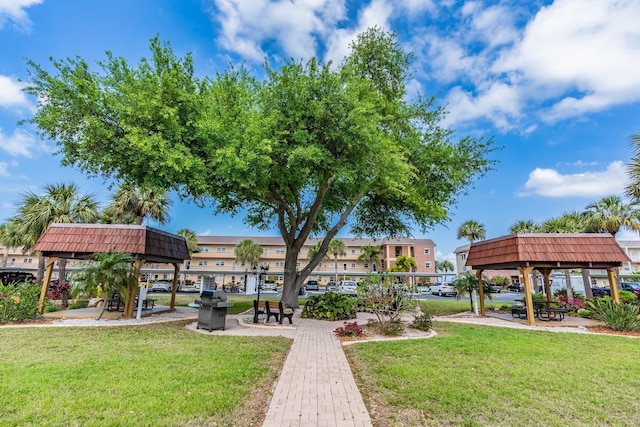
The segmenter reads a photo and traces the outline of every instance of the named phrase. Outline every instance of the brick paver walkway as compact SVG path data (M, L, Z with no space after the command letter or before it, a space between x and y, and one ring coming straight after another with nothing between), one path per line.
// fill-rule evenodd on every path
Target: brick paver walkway
M294 319L299 323L291 349L286 360L271 400L263 426L268 427L307 426L372 426L371 420L358 389L339 340L331 331L336 327L329 323L298 318Z

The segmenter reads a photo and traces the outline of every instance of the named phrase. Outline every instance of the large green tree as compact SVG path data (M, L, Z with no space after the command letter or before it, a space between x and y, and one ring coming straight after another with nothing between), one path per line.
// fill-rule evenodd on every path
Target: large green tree
M626 203L620 196L614 195L609 195L587 205L584 215L584 222L588 230L598 232L607 232L614 236L618 233L620 229L624 228L636 231L640 230L640 206L637 202Z
M287 61L277 69L265 64L263 80L254 77L255 73L231 67L212 78L195 78L191 55L177 59L169 45L154 39L151 43L152 57L135 67L109 53L99 72L92 71L83 59L53 60L54 74L30 61L31 83L26 90L41 100L32 122L40 128L43 135L57 142L64 164L76 166L91 174L126 179L139 185L173 189L200 202L211 201L217 213L244 213L246 223L261 229L278 228L286 246L283 299L288 305L298 306L298 290L329 249L329 243L349 221L353 236L406 236L416 227L424 231L448 219L448 211L459 195L468 190L474 179L491 169L491 142L466 136L457 139L452 131L440 126L445 113L431 97L408 101L406 90L412 55L404 51L394 34L373 27L358 36L344 60L338 64L322 63L314 57L307 62ZM296 268L299 253L309 237L321 236L320 251L301 269Z
M541 226L532 220L519 220L510 226L509 231L511 234L522 233L536 233L541 232Z
M41 236L52 223L89 223L96 222L98 218L98 205L93 194L80 194L79 188L74 183L48 184L44 186L42 195L29 191L23 195L18 203L16 215L9 219L9 226L14 236L14 243L20 243L25 251L30 250ZM58 275L60 282L64 282L66 277L66 259L61 258L58 263ZM39 262L37 276L39 282L44 277L45 258L39 255ZM67 303L67 292L63 291L62 295L63 305Z

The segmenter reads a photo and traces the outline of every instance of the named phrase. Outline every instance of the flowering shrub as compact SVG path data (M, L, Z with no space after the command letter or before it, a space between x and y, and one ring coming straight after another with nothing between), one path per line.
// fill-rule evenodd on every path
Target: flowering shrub
M363 331L356 322L344 322L344 326L335 329L333 332L337 335L341 337L346 337L344 336L352 337L361 335Z
M47 294L47 298L55 300L61 299L63 292L68 293L69 291L69 283L70 282L66 281L62 283L55 283L50 289Z
M578 312L577 311L586 307L586 303L583 299L578 297L574 297L572 302L570 304L566 295L559 295L557 298L559 306L562 308L566 308L570 311Z
M38 314L37 310L41 287L36 285L25 283L26 284L12 285L14 284L4 285L0 284L0 323L15 322L20 322L37 318Z

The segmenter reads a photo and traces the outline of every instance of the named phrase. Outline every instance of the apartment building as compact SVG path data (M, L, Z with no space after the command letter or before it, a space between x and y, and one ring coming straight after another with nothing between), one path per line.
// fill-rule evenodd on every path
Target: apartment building
M417 264L416 275L435 275L434 242L429 239L364 239L340 238L345 244L347 254L335 258L330 254L320 263L309 278L324 283L336 279L356 279L372 272L384 272L394 265L397 258L402 255L414 258ZM181 269L181 281L187 280L196 281L202 276L215 277L216 282L227 284L244 282L246 274L252 274L251 267L235 261L235 248L242 240L249 239L263 247L263 254L260 260L260 264L269 266L268 279L281 283L283 279L285 256L285 244L281 237L217 236L198 236L199 252L193 254L191 260L186 260ZM9 269L35 272L38 264L38 254L23 254L19 248L2 248L4 254L2 265L3 269ZM152 280L173 279L173 267L164 264L148 263L143 266L142 272ZM381 249L380 262L377 266L358 260L361 254L361 248L367 245L378 245ZM299 254L298 267L303 268L309 261L308 252L320 239L313 238L308 240ZM68 260L67 271L73 271L81 266L81 260ZM54 278L57 273L54 267Z

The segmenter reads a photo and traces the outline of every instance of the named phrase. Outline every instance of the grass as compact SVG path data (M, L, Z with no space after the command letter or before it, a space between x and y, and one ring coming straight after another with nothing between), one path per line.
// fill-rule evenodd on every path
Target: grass
M422 311L430 313L431 315L440 316L449 315L463 312L470 311L470 304L468 301L464 301L453 299L441 300L421 300L420 303Z
M516 330L457 324L436 323L437 337L431 339L360 344L344 348L368 407L375 408L375 426L473 426L518 425L575 426L606 425L635 426L640 408L640 365L636 362L640 349L640 341L628 338Z
M289 346L288 339L276 337L222 337L199 334L185 330L183 321L166 324L102 328L14 328L0 329L1 348L0 353L0 394L3 398L0 425L7 426L37 425L58 426L76 425L91 426L136 426L215 425L219 426L256 425L264 414L268 393L279 372Z

